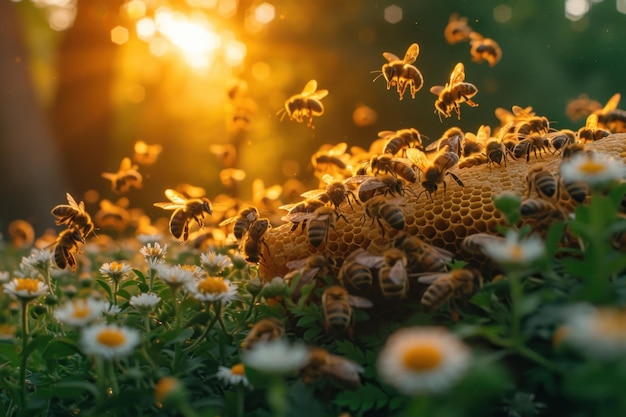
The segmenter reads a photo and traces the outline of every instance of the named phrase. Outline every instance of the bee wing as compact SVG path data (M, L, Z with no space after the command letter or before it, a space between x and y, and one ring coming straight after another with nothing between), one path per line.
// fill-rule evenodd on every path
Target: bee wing
M348 294L347 299L349 304L354 307L365 308L369 308L373 307L373 303L369 300L363 297Z
M320 89L322 90L318 90L311 94L306 97L312 98L310 99L320 100L325 97L329 94L329 91L326 89Z
M337 178L336 178L330 174L327 173L322 176L322 181L326 184L328 185L341 182L341 180Z
M75 208L79 209L82 207L77 204L75 200L70 194L71 193L66 193L66 197L69 204L71 206ZM83 209L84 207L84 203L81 202Z
M346 179L343 184L362 184L369 180L373 180L377 178L375 176L365 175L356 175Z
M299 195L306 199L319 199L320 196L326 193L327 192L323 189L317 189L313 190L309 190Z
M535 115L535 114L532 110L532 106L528 106L524 108L520 106L514 105L512 108L513 115L518 118L529 118Z
M501 107L497 107L494 112L499 121L500 120L501 124L504 125L514 119L514 114L509 111L506 109Z
M600 114L606 114L618 108L619 102L621 98L621 94L620 93L616 93L609 99L604 107L600 110Z
M299 269L305 266L306 262L307 262L308 258L303 258L301 259L293 260L286 263L285 266L291 271Z
M236 221L239 217L238 214L237 216L233 216L222 221L218 224L219 227L224 226L232 223ZM155 205L157 204L156 202Z
M438 156L435 160L441 171L443 172L451 168L457 164L459 160L459 156L453 152L444 152L442 155Z
M420 273L412 275L418 277L418 282L425 284L432 284L447 273Z
M362 183L359 188L359 192L365 192L377 189L385 186L385 183L377 179L372 179L370 180Z
M394 135L397 133L394 131L389 130L386 130L378 132L378 137L381 138L386 138Z
M126 157L124 157L121 162L120 165L119 171L123 171L128 170L132 168L132 162L130 158Z
M455 255L451 252L447 250L434 245L429 245L431 249L437 253L437 256L445 262L449 262L453 260L454 256Z
M328 155L335 156L340 156L344 154L348 146L346 142L340 142L329 149L328 154Z
M385 59L389 62L398 61L400 60L399 57L392 53L388 52L383 52L382 54Z
M465 78L464 67L463 63L462 62L458 62L455 67L451 74L450 79L450 86L456 85L457 84L463 82Z
M590 129L595 129L597 128L598 120L598 115L594 113L588 116L586 120L585 128Z
M314 218L315 217L316 217L315 213L297 212L299 213L288 213L280 219L286 221L293 223L297 223Z
M429 91L433 94L439 96L442 91L444 90L444 86L436 85L437 86L432 86Z
M372 254L363 249L361 253L357 254L354 259L357 263L365 266L369 268L379 268L383 266L384 262L384 258L381 256Z
M428 160L424 152L417 148L406 148L406 155L411 164L415 165L423 171L422 167L428 165Z
M156 207L162 208L166 210L174 210L179 209L184 206L179 205L181 204L170 202L161 202L157 203L152 203Z
M187 200L184 196L184 195L177 191L173 189L166 189L164 193L165 193L166 197L173 203L177 204L178 206L186 204Z
M391 268L389 272L389 277L392 282L396 284L402 284L406 282L407 276L406 269L404 264L401 260L397 260Z
M111 181L115 181L117 179L117 175L116 173L104 172L100 174L102 175L101 176L106 179Z
M311 95L315 93L317 89L317 82L315 79L311 79L313 80L308 81L301 93L303 96L307 96Z
M407 50L403 59L403 64L411 64L415 61L419 54L419 45L416 43L412 43Z

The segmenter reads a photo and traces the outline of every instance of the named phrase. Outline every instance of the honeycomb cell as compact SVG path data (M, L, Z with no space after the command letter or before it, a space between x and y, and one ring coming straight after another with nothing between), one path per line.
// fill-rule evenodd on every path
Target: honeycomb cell
M438 230L440 231L444 231L448 229L449 227L449 222L442 218L437 218L434 223L434 227Z
M455 229L455 231L451 230L448 230L443 232L442 237L444 241L448 244L454 244L457 239L457 234Z
M426 238L430 239L434 238L437 234L437 233L436 229L432 226L426 226L422 231L423 236Z

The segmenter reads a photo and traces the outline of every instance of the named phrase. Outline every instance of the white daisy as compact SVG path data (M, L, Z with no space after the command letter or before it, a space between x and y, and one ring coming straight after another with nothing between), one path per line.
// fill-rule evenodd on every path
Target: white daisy
M20 268L25 271L30 271L35 270L45 275L49 271L52 266L53 262L53 254L50 250L44 249L33 249L31 253L28 257L23 257L21 261Z
M126 274L133 269L127 263L114 261L112 262L108 262L103 264L99 269L100 273L110 278L114 281L117 282Z
M128 356L139 343L140 339L139 332L133 329L112 324L108 325L102 324L98 324L84 329L81 335L81 345L83 350L86 354L98 356L108 359L118 358Z
M207 277L201 280L192 282L187 285L187 289L191 293L193 297L203 302L214 302L219 301L223 304L228 304L237 297L237 286L228 280L221 277Z
M0 283L5 283L9 281L10 279L10 275L9 271L0 271Z
M219 366L218 370L216 374L217 378L229 385L236 385L241 384L246 387L251 386L245 374L245 369L243 364L239 363L234 365L230 368L223 366Z
M564 324L562 335L562 341L587 355L602 359L609 360L626 357L626 310L607 307L596 307L586 304L579 304L567 309L566 320Z
M200 256L202 267L206 270L208 274L213 276L217 275L225 269L234 266L231 260L228 256L216 253L211 251L207 253L202 253Z
M132 296L129 301L130 305L139 310L145 312L151 312L158 304L162 300L159 296L153 293L143 293L136 296Z
M606 154L581 152L583 153L578 153L568 160L562 162L560 166L560 176L564 182L583 182L589 184L590 186L601 185L611 181L620 181L626 177L626 165L621 161L615 159Z
M193 280L193 276L192 272L188 270L183 268L179 265L175 266L171 266L166 264L161 264L156 267L158 277L168 284L172 288L177 288L181 286L189 283Z
M242 360L245 365L267 374L280 375L284 375L291 374L301 369L305 366L308 360L308 350L303 344L290 344L286 339L275 339L268 342L256 344L253 349L245 350L242 354Z
M102 314L106 307L106 303L104 301L88 298L90 299L80 299L70 300L61 306L57 307L54 311L54 315L56 319L65 324L78 327L82 327L94 321L102 316Z
M157 266L165 262L165 256L167 252L167 245L162 246L157 242L153 243L155 244L148 243L141 248L140 252L143 256L150 269L156 269Z
M9 294L23 301L28 301L48 293L49 289L48 285L39 279L27 278L15 278L7 283L3 284L5 293Z
M455 335L442 327L412 327L399 330L390 336L379 356L377 363L378 373L382 379L404 394L411 396L422 394L442 392L449 388L462 376L469 366L471 356L469 348Z
M193 278L196 280L200 280L206 277L207 274L205 270L199 266L195 265L187 264L183 264L181 265L177 265L181 268L187 270L192 273Z
M545 247L543 241L538 237L534 236L530 236L520 241L518 234L513 230L508 230L504 243L500 241L485 241L483 248L485 254L498 263L502 265L517 266L528 265L543 256L545 252Z
M111 303L105 303L105 306L102 312L103 312L104 316L114 317L118 315L121 311L121 307Z

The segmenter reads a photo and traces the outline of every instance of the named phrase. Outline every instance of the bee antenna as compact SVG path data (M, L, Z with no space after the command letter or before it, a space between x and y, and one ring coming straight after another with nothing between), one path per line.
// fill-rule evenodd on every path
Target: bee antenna
M383 72L379 70L375 70L377 71L371 71L371 73L375 73L379 72L381 73L377 75L373 80L373 82L374 82L383 75Z

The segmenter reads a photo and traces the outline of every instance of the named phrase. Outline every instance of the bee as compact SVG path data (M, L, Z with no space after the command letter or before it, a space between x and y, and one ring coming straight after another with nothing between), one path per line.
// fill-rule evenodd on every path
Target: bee
M79 244L85 244L85 239L82 233L77 228L69 228L60 232L56 240L54 250L54 259L56 264L59 268L64 269L69 265L73 273L76 271L76 261L74 253L78 251Z
M137 141L134 145L134 149L133 160L139 164L144 165L151 165L155 163L158 157L162 151L162 145L158 144L149 145L143 141Z
M344 287L351 288L361 291L366 291L370 289L373 283L373 279L372 268L379 268L382 264L382 257L371 254L361 247L347 256L338 273L338 278Z
M465 237L461 244L461 248L469 253L474 254L479 254L484 255L484 248L486 244L504 244L506 240L504 237L494 235L486 233L476 233Z
M291 271L283 277L288 284L298 274L300 274L301 278L294 292L299 292L303 286L314 280L317 277L323 278L331 274L336 265L335 260L325 254L317 253L302 259L287 262L285 266Z
M446 118L451 116L452 111L456 112L460 121L460 104L464 102L473 107L479 106L470 99L479 92L476 86L468 82L464 82L465 76L463 63L459 62L456 65L450 76L450 82L443 86L434 86L430 88L430 92L439 97L435 102L435 111L439 113L440 120L442 115Z
M100 175L111 182L112 191L121 194L128 192L132 186L138 189L142 187L142 176L138 171L138 165L133 165L130 158L126 157L121 160L119 169L117 173L104 172Z
M422 305L429 311L434 311L440 308L444 304L455 298L463 298L471 296L476 290L482 286L482 276L477 270L461 269L457 269L446 273L427 274L419 277L418 280L420 283L429 284L420 301Z
M312 190L301 194L301 197L308 199L319 200L325 203L331 202L336 209L345 201L353 208L351 203L350 198L356 202L356 197L352 190L344 183L339 181L329 174L324 174L322 180L326 185L325 189Z
M130 220L130 215L127 209L114 203L107 199L102 199L99 204L100 208L94 217L94 221L100 229L111 230L121 233L127 228Z
M65 194L69 204L63 204L55 206L50 212L56 217L55 224L60 225L65 224L69 227L78 229L82 233L85 238L93 231L95 227L90 215L85 210L84 202L77 203L73 197L68 193Z
M403 235L396 239L394 246L400 249L406 254L408 263L408 270L412 272L420 271L427 272L444 272L448 270L447 263L452 261L454 256L451 252L439 247L427 243L417 236Z
M387 90L396 85L400 100L402 100L407 87L410 87L410 92L413 99L415 98L415 94L423 87L423 77L421 73L413 64L416 60L419 54L419 44L413 43L408 48L402 60L394 54L387 52L383 52L383 56L388 62L382 66L381 73L374 80L378 79L382 75L387 82Z
M465 135L461 129L457 127L453 127L446 130L442 136L442 137L429 144L425 149L425 153L437 152L444 148L446 151L455 153L460 156L461 156L464 150L466 139Z
M335 171L342 173L348 168L346 161L347 157L349 157L345 152L347 148L347 142L342 142L333 146L329 145L324 145L316 152L312 155L311 162L313 167L316 172L330 173Z
M559 189L558 185L558 181L556 177L552 172L548 170L542 165L533 165L527 172L525 176L525 181L528 187L527 194L527 199L533 191L541 198L544 198L558 200L558 193Z
M322 244L327 242L329 230L331 228L335 229L335 224L338 218L343 218L347 223L347 220L343 214L339 213L331 207L323 206L315 210L308 223L307 232L307 236L311 245L317 248Z
M301 93L292 96L286 100L284 107L277 112L282 122L286 114L290 119L300 123L304 122L304 117L308 118L307 127L314 128L312 121L314 116L320 116L324 114L324 107L321 100L329 94L327 89L317 90L317 82L315 79L308 81Z
M220 222L218 226L224 226L230 224L234 222L233 230L233 234L238 241L240 241L253 223L257 220L259 216L259 210L255 207L251 206L241 210L238 215L224 220Z
M464 157L463 159L459 161L458 167L461 168L466 168L470 167L484 164L488 162L488 159L486 155L482 154L476 154L468 157Z
M377 195L367 200L365 204L365 211L364 215L372 219L372 225L375 220L381 228L381 233L384 235L385 228L382 224L381 219L392 228L396 230L402 230L405 225L405 217L403 212L399 205L399 199L389 200L382 195Z
M263 218L255 221L250 227L248 231L245 235L245 239L243 241L243 251L245 255L245 260L250 263L254 264L258 264L263 257L261 253L261 244L267 245L263 237L265 233L271 226L267 218Z
M468 19L465 17L459 17L458 13L454 13L449 17L449 21L447 25L444 30L444 36L447 42L451 45L460 42L464 42L469 41L472 30L468 24Z
M280 206L279 209L287 210L288 212L286 215L281 217L281 220L292 223L293 225L290 231L294 232L301 223L302 229L303 231L308 221L311 218L313 213L319 208L326 206L326 203L317 199L308 199L300 202Z
M392 156L397 154L401 151L403 151L407 148L413 147L423 149L422 139L418 130L414 128L409 128L405 129L401 129L396 131L382 131L378 133L378 137L387 139L383 148L383 153L392 155Z
M503 143L496 138L491 138L487 143L485 147L485 151L487 158L487 165L491 171L491 167L495 162L500 168L503 164L506 168L507 156L508 150Z
M395 158L388 154L381 155L377 155L372 157L370 161L370 166L374 174L377 174L379 171L399 177L411 183L415 183L417 180L417 175L411 166L410 161L404 158ZM415 148L410 148L416 151L420 151Z
M314 347L309 349L307 362L301 371L301 376L304 383L309 384L313 383L324 377L328 377L334 382L343 388L350 389L356 389L361 385L360 374L364 372L363 368L355 362L344 357L332 354L321 348Z
M567 160L577 154L581 152L585 152L589 153L593 151L591 151L586 149L584 143L580 142L573 142L575 143L570 143L564 146L562 150L562 159Z
M452 152L448 152L442 149L429 159L423 154L414 153L408 155L410 160L420 169L423 174L421 185L428 192L432 200L432 194L437 191L439 184L443 184L444 195L446 190L447 185L444 179L445 175L451 176L459 186L464 187L463 183L456 175L448 171L459 162L459 156Z
M561 129L561 130L547 134L548 135L543 136L548 139L552 147L556 152L560 151L568 145L576 142L576 133L569 129Z
M492 68L494 66L499 62L502 57L502 50L497 42L490 38L486 38L476 32L472 32L469 36L470 40L470 53L472 57L472 61L479 63L487 61Z
M285 333L284 325L277 319L272 317L268 317L260 320L254 324L241 344L242 349L248 350L253 349L256 345L284 337Z
M567 214L556 206L553 202L543 199L530 198L523 200L520 206L520 213L522 218L528 219L537 222L543 222L547 220L555 219L558 220L566 218Z
M544 151L549 151L545 144L541 135L537 134L532 134L519 141L515 146L513 150L513 154L516 159L522 158L524 155L527 163L528 161L529 163L531 151L537 160L542 155Z
M405 186L403 180L392 175L374 176L361 175L349 178L346 183L351 184L355 183L359 184L357 192L358 197L361 202L365 202L374 196L380 194L385 196L389 195L396 196L403 196L405 191Z
M186 242L188 238L190 221L193 219L201 229L204 225L204 218L206 214L212 215L212 207L211 202L207 197L199 198L193 198L187 199L184 195L173 189L165 189L165 195L171 202L166 202L154 203L154 206L168 210L173 210L169 223L169 228L171 235L177 239L182 238L182 242Z
M578 139L585 141L594 141L599 140L609 135L611 132L598 126L598 114L593 113L587 117L585 127L580 128L578 131Z
M598 115L598 122L602 127L606 127L611 133L622 133L626 132L626 111L618 108L619 102L621 98L621 94L616 92L609 100L603 108L594 112Z
M8 226L8 234L12 245L16 248L24 248L32 246L35 240L35 232L33 226L28 222L24 220L19 219L10 222Z
M600 102L590 99L587 94L582 93L576 99L572 99L568 101L565 112L571 121L575 122L585 117L585 118L592 113L602 110L602 106Z
M333 285L326 288L323 293L321 300L323 316L323 326L327 334L332 330L337 333L342 333L347 332L350 338L353 333L354 315L353 307L368 308L372 307L371 301L361 297L350 295L344 287L337 285Z
M560 184L562 187L571 198L578 203L584 203L587 198L589 191L588 184L584 182L580 181L565 181L561 178Z
M406 298L408 290L408 276L407 267L408 261L406 255L402 250L395 248L389 248L383 254L383 263L378 272L379 284L384 297L388 299L399 299Z

